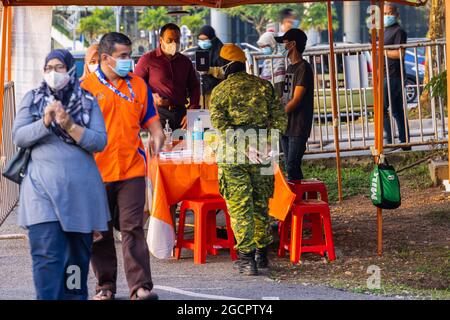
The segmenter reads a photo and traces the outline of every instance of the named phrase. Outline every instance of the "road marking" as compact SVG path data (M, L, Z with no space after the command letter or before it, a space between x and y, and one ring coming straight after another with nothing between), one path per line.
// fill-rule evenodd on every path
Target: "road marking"
M166 286L163 286L155 285L154 288L157 289L170 292L188 296L201 298L219 300L249 300L247 299L225 296L213 295L197 293L180 289Z
M262 300L280 300L280 297L262 297Z

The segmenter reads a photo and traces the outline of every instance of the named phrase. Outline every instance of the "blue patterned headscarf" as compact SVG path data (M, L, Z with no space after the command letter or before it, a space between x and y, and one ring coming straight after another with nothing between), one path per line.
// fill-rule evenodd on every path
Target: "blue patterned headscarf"
M44 80L40 87L34 90L34 98L33 103L36 107L34 110L34 115L41 119L44 115L44 110L47 105L56 100L61 101L62 104L67 113L69 113L75 123L83 127L88 125L90 118L91 104L86 103L82 103L83 96L87 94L81 88L79 84L79 80L76 74L75 60L69 51L62 49L56 49L49 53L45 60L45 66L51 59L59 59L66 67L70 77L70 81L65 87L58 91L53 91ZM60 138L67 143L76 144L74 140L64 129L54 122L52 122L51 127L52 131Z

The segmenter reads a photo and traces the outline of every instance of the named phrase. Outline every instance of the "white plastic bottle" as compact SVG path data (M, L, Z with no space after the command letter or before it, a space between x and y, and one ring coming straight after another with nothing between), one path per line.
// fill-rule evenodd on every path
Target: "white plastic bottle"
M193 133L192 132L193 148L193 154L194 162L201 162L203 159L203 126L201 118L197 118L194 122Z
M169 121L167 118L166 121L165 127L163 131L164 131L165 139L164 146L167 151L171 149L172 147L172 129L170 128Z

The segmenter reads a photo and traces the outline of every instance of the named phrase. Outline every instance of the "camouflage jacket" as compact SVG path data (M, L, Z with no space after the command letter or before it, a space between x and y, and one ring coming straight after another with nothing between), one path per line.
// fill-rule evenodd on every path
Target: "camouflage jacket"
M286 128L287 122L287 117L271 83L270 82L244 72L239 72L231 75L212 90L210 110L211 122L214 128L218 129L223 137L227 136L227 129L241 129L248 133L250 128L258 132L262 129L267 130L269 142L271 129L279 130L278 135L281 137ZM230 140L225 143L229 144Z

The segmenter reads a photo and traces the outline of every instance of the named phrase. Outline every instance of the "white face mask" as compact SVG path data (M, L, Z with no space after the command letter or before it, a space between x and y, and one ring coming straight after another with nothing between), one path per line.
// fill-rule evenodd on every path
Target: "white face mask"
M99 65L97 64L89 64L88 66L88 70L92 73L96 71L97 70Z
M165 54L173 56L174 55L180 50L180 44L179 44L175 42L167 43L162 40L161 43L161 49Z
M70 76L68 72L63 73L57 72L53 70L54 71L52 71L48 73L44 73L44 79L48 86L52 89L56 91L58 91L64 88L70 81Z

